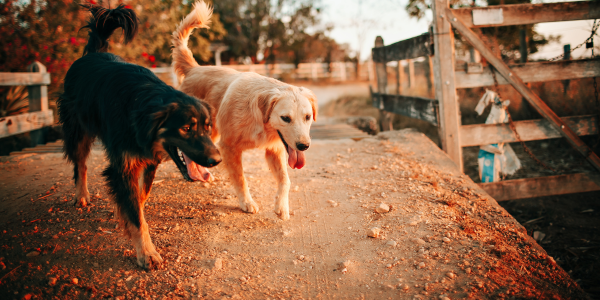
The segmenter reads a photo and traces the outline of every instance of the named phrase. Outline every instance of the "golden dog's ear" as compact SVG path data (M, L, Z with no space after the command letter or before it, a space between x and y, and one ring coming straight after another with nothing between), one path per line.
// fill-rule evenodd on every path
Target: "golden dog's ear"
M264 91L258 95L258 104L259 108L262 113L263 117L263 122L266 123L268 122L271 114L279 98L275 96L280 94L279 90L275 89Z
M300 87L301 94L305 96L309 101L311 105L313 113L313 120L316 121L316 119L318 112L318 108L317 99L314 93L310 90L306 88L302 87Z

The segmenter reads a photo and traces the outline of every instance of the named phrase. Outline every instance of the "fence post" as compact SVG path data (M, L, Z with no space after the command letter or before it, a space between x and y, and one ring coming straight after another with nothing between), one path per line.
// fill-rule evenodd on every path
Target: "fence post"
M460 143L460 125L461 123L459 107L456 94L454 69L455 65L454 56L454 36L449 23L445 16L445 9L449 8L449 0L433 0L434 42L434 79L436 98L439 104L439 127L440 137L443 149L456 164L461 171L463 170L462 155L462 149Z
M569 44L565 44L563 47L563 60L570 60L571 49L571 45ZM570 84L570 80L566 79L568 80L563 80L563 93L566 95L568 91Z
M346 63L344 62L339 62L340 69L341 75L341 81L344 82L346 81Z
M379 62L375 64L375 68L377 80L377 92L381 94L387 94L387 77L386 62ZM380 102L379 108L380 110L380 126L382 131L394 130L392 125L394 116L392 113L383 110L383 103ZM384 43L381 36L377 36L375 42L375 47L383 47Z
M39 111L49 111L48 100L48 91L47 86L43 85L33 85L28 87L28 94L29 110L30 112ZM29 133L31 141L31 146L35 146L41 144L45 142L44 133L46 129L42 128L40 129L34 130ZM47 73L47 68L37 60L27 67L27 72L42 73ZM30 120L33 122L39 122L39 120Z
M403 69L401 64L401 60L398 60L397 62L396 75L396 94L399 95L400 95L401 91L401 87L402 77L403 79L402 73Z
M433 60L431 56L427 56L426 61L425 72L425 76L427 80L427 84L428 94L430 97L434 97L435 90L434 89L434 73L433 69L434 65Z
M414 70L414 61L413 59L409 59L407 60L408 66L408 74L409 88L413 89L414 88L416 87L416 80Z

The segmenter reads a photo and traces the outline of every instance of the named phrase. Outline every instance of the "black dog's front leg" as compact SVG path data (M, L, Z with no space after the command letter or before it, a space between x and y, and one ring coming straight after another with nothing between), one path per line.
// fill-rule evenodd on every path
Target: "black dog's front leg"
M139 163L126 162L122 164L112 164L103 172L106 178L118 210L118 215L121 219L124 228L131 238L137 253L137 261L138 265L145 269L149 269L153 263L159 264L163 261L160 255L156 250L149 235L148 226L144 218L143 207L146 187L149 192L156 168L145 174L152 174L144 177L144 192L139 185L139 178L144 170L143 164ZM146 181L151 177L150 184L146 185Z
M144 171L144 177L143 194L144 192L143 199L143 205L149 196L152 186L156 173L158 165L153 163L147 165Z

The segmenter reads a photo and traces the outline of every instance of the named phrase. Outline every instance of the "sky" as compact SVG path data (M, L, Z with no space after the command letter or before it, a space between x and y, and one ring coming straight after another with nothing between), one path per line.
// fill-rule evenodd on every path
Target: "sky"
M321 17L323 24L331 23L335 28L328 34L339 43L348 43L351 50L355 52L360 49L361 60L366 60L369 56L376 36L381 35L385 44L391 44L398 41L419 35L427 31L428 27L432 20L430 11L421 21L409 17L405 9L408 0L322 0L320 5L323 9ZM537 31L545 36L552 35L561 35L561 43L553 43L541 48L538 53L530 55L530 59L552 58L563 53L563 44L571 44L572 48L586 40L589 35L593 20L541 23L536 26ZM589 57L592 51L584 47L572 53L572 58ZM596 42L596 47L600 42L600 36Z

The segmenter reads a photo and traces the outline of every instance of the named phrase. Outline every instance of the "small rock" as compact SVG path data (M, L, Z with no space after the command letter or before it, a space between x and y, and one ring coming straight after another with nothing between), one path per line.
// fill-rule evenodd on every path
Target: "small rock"
M23 296L23 299L25 300L29 300L33 297L32 296L31 294L27 294Z
M248 280L246 277L242 276L241 278L240 276L240 281L245 282L249 281Z
M381 229L377 227L373 227L369 229L367 235L370 237L374 238L378 238L380 234L381 230Z
M78 278L72 278L71 281L71 283L77 285L79 281Z
M25 256L29 257L38 256L40 253L36 251L32 251L30 252Z
M55 235L52 236L53 239L58 239L59 237L59 236L55 234Z
M387 263L386 268L392 268L392 264L388 264Z
M94 267L98 268L99 266L99 264L95 262L93 264Z
M351 265L351 261L350 260L346 260L344 261L339 263L339 267L342 268L346 268L350 266Z
M426 266L424 262L420 262L418 265L419 270L420 269L425 268L425 266Z
M447 274L446 272L446 276L451 279L454 279L456 276L457 275L452 272L448 272Z
M326 201L333 207L337 207L339 204L340 203L336 203L338 202L331 200Z
M547 235L539 231L534 231L533 234L533 238L537 241L539 242L542 241L545 237Z
M222 269L223 264L223 260L221 258L217 258L212 262L211 267L212 270L218 270Z
M420 245L424 245L427 243L422 239L418 238L415 238L411 240L416 244Z
M295 186L292 190L294 192L299 192L300 189L299 186Z
M392 240L389 241L385 244L391 247L396 247L397 243L396 241Z
M343 268L341 271L343 275L344 274L347 273L348 269L347 271L347 268Z
M389 212L390 208L387 204L383 203L382 203L374 210L378 213L380 213L380 214Z
M467 274L471 274L471 270L472 272L471 268L466 268L465 271Z
M401 284L400 283L399 288L405 291L408 291L410 287L409 288L408 284Z
M445 237L442 238L443 242L448 243L452 242L451 241L449 238Z
M48 284L51 286L54 286L56 284L57 280L57 278L55 277L50 277L49 280Z

